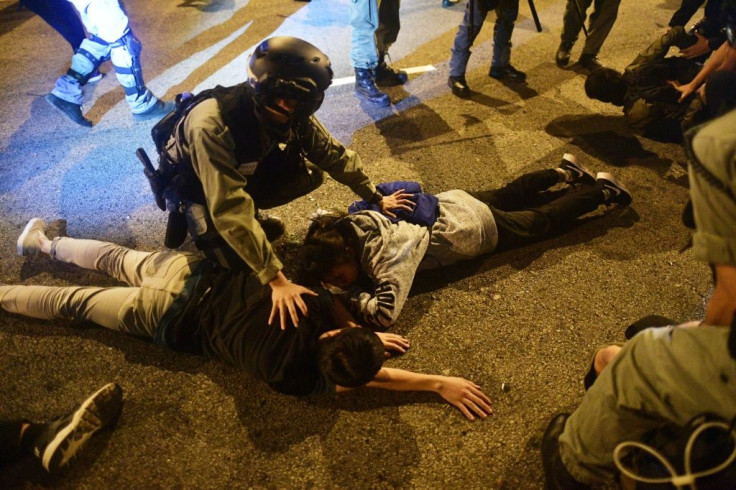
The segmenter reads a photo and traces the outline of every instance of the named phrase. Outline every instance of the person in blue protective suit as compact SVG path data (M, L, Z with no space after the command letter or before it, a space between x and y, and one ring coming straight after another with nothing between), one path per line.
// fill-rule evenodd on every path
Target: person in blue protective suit
M127 101L133 114L136 119L147 119L163 115L173 108L153 95L144 83L140 61L141 43L133 34L126 14L118 0L69 0L80 14L81 20L89 34L72 57L71 66L67 73L58 78L51 93L46 96L46 100L55 108L75 123L89 127L93 124L82 115L81 107L83 94L82 89L105 57L111 58L118 80L123 87Z

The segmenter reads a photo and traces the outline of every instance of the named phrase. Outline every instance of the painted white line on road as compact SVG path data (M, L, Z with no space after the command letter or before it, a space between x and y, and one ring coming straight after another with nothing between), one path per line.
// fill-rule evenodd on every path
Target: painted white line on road
M433 65L422 65L424 66L419 66L407 68L403 68L401 69L409 74L422 73L437 70ZM353 75L349 77L345 77L333 80L332 87L343 85L355 83L355 78Z

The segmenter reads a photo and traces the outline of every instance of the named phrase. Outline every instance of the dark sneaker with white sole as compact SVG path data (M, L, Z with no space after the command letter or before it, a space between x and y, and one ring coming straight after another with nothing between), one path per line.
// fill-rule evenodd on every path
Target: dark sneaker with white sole
M628 206L632 201L632 196L626 187L611 174L606 172L599 172L596 176L597 185L606 195L604 203L607 205L616 204L623 206Z
M66 101L50 93L45 96L46 101L53 107L67 118L80 125L87 127L92 127L93 123L82 115L81 109L81 105Z
M596 176L580 163L578 163L575 156L566 152L563 156L562 161L559 168L568 172L572 178L568 183L573 184L579 184L591 186L595 186L596 182Z
M43 219L37 218L32 218L27 224L17 241L17 254L21 256L30 256L37 255L40 251L40 236L45 235L46 224Z
M43 467L49 472L53 472L67 465L93 434L110 424L121 411L123 394L120 386L115 383L109 383L88 398L77 408L67 415L45 425L45 429L36 438L33 444L33 452L41 461Z

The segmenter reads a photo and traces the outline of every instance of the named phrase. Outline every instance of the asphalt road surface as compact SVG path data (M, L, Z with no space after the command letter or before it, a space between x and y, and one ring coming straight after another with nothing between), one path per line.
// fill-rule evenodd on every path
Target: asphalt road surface
M514 34L512 64L529 74L527 86L505 85L488 77L493 14L480 35L469 66L468 80L475 93L470 100L458 100L447 89L449 51L464 5L442 10L439 0L403 0L401 8L402 31L390 53L395 66L417 69L405 86L388 89L394 105L381 110L359 105L349 80L330 88L318 116L341 141L359 152L373 181L418 180L429 193L455 188L475 190L499 186L527 171L555 166L567 151L592 170L612 172L628 185L635 199L630 209L602 209L563 234L517 250L492 255L442 271L420 275L395 331L411 338L411 351L386 365L418 371L466 377L478 383L493 400L494 416L472 423L435 395L364 390L323 398L291 398L271 392L266 385L217 362L181 354L117 332L23 319L0 312L0 417L42 420L61 414L108 381L120 383L126 402L115 430L96 437L72 467L56 476L47 475L32 458L0 471L0 487L143 488L541 488L540 434L555 413L573 410L583 395L582 379L592 350L601 343L623 340L623 326L642 316L656 313L683 320L699 315L709 287L709 271L682 249L691 236L679 221L687 195L686 155L679 145L640 138L622 126L620 110L585 98L582 73L575 65L562 71L554 63L565 1L537 0L544 31L537 34L525 1ZM111 280L42 258L22 258L15 255L15 240L30 217L42 217L53 225L50 232L106 240L145 250L161 249L166 216L156 208L134 152L141 145L151 153L150 122L133 122L109 62L101 68L108 76L85 92L84 111L95 124L91 129L74 125L55 112L42 98L69 65L70 46L42 20L10 1L0 1L0 148L0 283L113 285ZM148 86L161 97L244 80L248 52L264 37L295 34L317 45L331 56L337 79L350 78L348 0L211 0L127 0L126 5L136 35L144 42L143 67ZM602 62L621 70L665 27L679 0L623 1L618 19L601 53ZM288 235L276 245L287 264L317 208L344 208L355 196L332 180L317 191L277 210L288 224Z

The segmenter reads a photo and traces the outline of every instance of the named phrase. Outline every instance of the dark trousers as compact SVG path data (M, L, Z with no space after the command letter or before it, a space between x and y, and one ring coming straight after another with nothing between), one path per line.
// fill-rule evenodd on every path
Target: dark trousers
M20 434L23 423L22 421L0 421L0 465L19 458L23 454L21 446Z
M528 243L559 228L564 225L570 223L577 218L594 210L604 202L603 191L594 187L583 187L560 196L554 193L544 193L559 182L559 174L554 168L525 174L501 188L497 189L470 193L474 197L490 207L498 229L498 249L508 249Z
M75 53L78 48L86 37L85 31L81 21L75 9L71 3L66 0L21 0L20 3L27 8L38 15L67 40Z
M471 54L470 49L481 29L489 11L496 10L496 19L494 27L493 52L491 66L500 68L508 65L510 61L511 45L511 38L515 22L518 16L519 0L472 0L467 3L463 23L459 27L451 51L452 55L449 63L450 67L450 76L461 77L465 75L467 65Z

